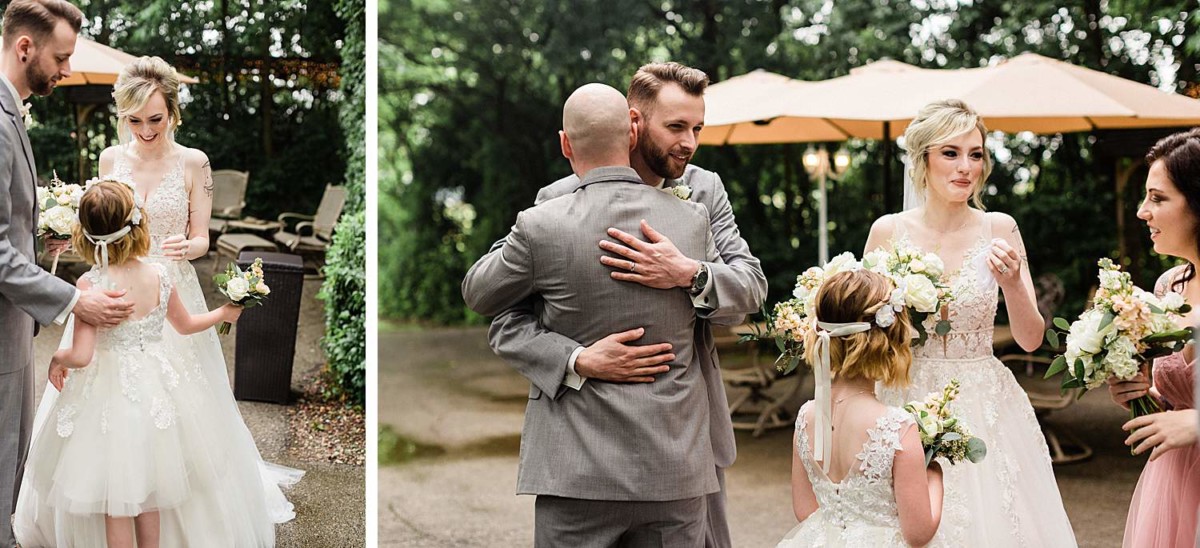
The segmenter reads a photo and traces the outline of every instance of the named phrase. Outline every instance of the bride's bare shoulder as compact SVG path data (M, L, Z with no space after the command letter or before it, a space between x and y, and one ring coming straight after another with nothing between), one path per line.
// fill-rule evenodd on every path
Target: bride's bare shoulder
M206 167L211 167L209 164L209 158L203 151L195 148L183 147L183 155L185 167L189 169L200 169Z

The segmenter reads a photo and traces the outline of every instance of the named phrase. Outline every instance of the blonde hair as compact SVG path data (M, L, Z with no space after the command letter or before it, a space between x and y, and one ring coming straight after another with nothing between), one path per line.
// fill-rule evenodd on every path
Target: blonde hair
M114 85L113 95L117 108L117 115L120 122L125 122L123 127L127 130L127 120L129 116L145 107L155 93L161 93L164 98L170 123L167 136L169 140L174 141L174 133L181 123L179 100L179 91L180 83L179 76L171 66L159 57L143 56L126 66L119 75Z
M927 189L928 154L931 148L943 144L956 137L973 130L977 130L981 136L982 142L986 143L987 130L981 117L964 102L954 99L948 99L931 103L922 108L904 132L905 146L910 163L909 174L917 191L924 195ZM984 209L982 201L983 183L988 179L993 167L992 158L987 147L983 146L984 167L979 180L975 182L971 202L979 209Z
M896 313L896 321L885 329L875 324L875 312L887 303L893 289L892 282L883 275L866 270L838 272L823 283L816 298L815 317L823 322L838 323L869 322L872 327L867 331L830 339L830 364L833 377L844 375L847 379L862 378L881 382L889 388L908 385L912 354L910 345L912 326L906 309ZM813 329L805 337L805 359L815 366L818 362L818 329Z
M74 228L72 242L79 255L90 264L95 265L95 252L98 246L87 239L85 232L94 236L112 234L130 224L131 228L129 233L107 245L109 265L119 265L130 259L146 255L149 251L151 240L146 212L142 211L140 224L132 225L133 211L137 207L133 189L126 184L111 180L103 180L89 187L81 198L79 206L79 224Z

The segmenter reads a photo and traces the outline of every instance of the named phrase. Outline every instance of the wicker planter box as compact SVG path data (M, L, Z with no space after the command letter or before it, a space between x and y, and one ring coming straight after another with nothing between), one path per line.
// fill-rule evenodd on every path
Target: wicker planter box
M237 323L234 394L237 400L265 401L283 404L289 403L291 380L304 275L303 261L299 255L252 250L242 252L238 258L239 268L248 268L256 258L262 257L264 276L272 291L262 305L245 310Z

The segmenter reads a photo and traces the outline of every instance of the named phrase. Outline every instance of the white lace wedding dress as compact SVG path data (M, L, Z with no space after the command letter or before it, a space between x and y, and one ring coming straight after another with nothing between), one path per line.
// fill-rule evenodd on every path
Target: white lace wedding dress
M205 422L221 431L221 442L200 450L219 462L225 474L239 482L229 495L244 499L236 504L224 504L219 507L221 519L214 523L216 540L208 542L189 537L186 546L273 546L274 525L295 518L293 507L280 488L296 483L303 475L303 471L268 463L263 460L234 400L220 342L213 328L190 336L179 335L169 324L158 322L162 348L180 364L179 371L186 381L203 385L206 403L200 412ZM189 198L184 181L183 158L179 155L176 165L164 177L145 204L152 240L150 255L145 262L161 265L185 306L193 314L209 310L191 262L167 259L161 255L161 242L169 236L188 233ZM103 521L99 525L100 544L66 542L60 537L56 543L54 520L37 499L23 497L29 490L29 472L21 487L23 505L18 503L14 527L23 546L103 546ZM48 383L34 420L34 439L44 428L57 428L56 401L60 394ZM132 182L132 168L122 150L114 165L113 178ZM256 540L229 542L223 540L242 538L220 536L240 528L256 531ZM69 346L73 335L72 318L64 332L62 346ZM26 470L37 464L32 448ZM163 546L182 545L169 543L164 535Z
M846 477L837 483L832 482L813 459L806 423L809 410L815 404L810 401L802 407L796 423L798 453L820 507L784 537L777 548L825 547L868 547L875 548L908 547L901 532L892 478L892 469L895 453L901 449L900 441L906 426L914 424L910 414L891 406L878 419L857 457L859 464L850 468Z
M993 338L998 292L994 279L983 262L992 240L990 225L986 220L979 238L965 256L962 268L948 279L956 299L949 307L950 332L944 338L934 334L936 314L927 319L925 327L930 335L926 343L915 349L910 386L902 390L879 388L881 402L898 407L910 401L923 400L929 392L940 392L951 379L959 379L962 389L952 408L965 421L972 433L987 442L988 454L981 463L943 464L945 491L943 515L939 531L931 546L1045 547L1066 548L1077 546L1053 472L1047 446L1027 396L1008 369L993 355ZM907 239L901 222L897 238Z

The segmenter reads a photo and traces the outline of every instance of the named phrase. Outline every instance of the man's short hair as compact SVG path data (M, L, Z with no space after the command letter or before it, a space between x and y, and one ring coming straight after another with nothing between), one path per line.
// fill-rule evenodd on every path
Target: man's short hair
M638 109L644 116L648 116L656 103L660 91L664 84L673 83L679 85L687 94L698 97L702 96L709 82L708 76L702 71L674 62L654 63L644 65L636 72L629 85L627 96L630 106Z
M76 6L65 0L13 0L5 9L1 31L4 39L4 47L10 47L15 39L21 34L26 34L39 43L53 34L55 27L60 20L65 21L77 33L81 30L83 14Z

